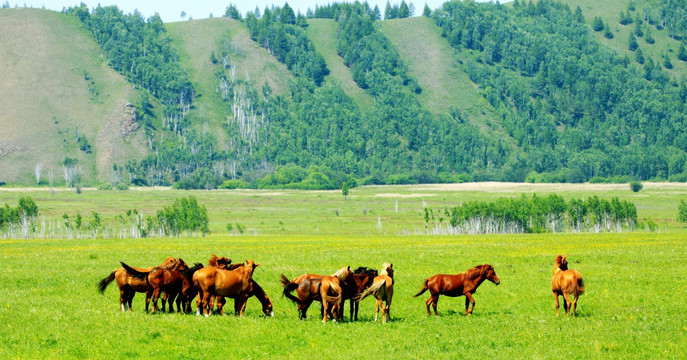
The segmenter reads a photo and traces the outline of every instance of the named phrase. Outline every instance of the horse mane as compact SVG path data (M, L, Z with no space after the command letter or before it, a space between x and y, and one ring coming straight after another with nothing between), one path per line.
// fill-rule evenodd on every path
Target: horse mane
M337 277L340 281L344 281L351 273L350 266L346 266L348 267L344 267L335 272L332 276L333 276Z
M474 268L469 269L464 272L466 278L471 279L477 278L478 277L482 275L488 269L489 265L490 264L482 264L484 265L479 265L472 267Z
M196 271L201 269L204 267L202 263L195 263L194 267L190 268L187 270L182 271L182 275L188 279L192 279L191 278Z
M388 276L393 277L393 269L391 264L389 263L383 263L382 267L380 268L382 269L380 273L378 274L381 276Z

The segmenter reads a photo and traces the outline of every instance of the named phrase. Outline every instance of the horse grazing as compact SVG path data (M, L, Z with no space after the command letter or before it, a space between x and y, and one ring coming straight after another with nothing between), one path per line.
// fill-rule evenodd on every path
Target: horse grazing
M262 310L265 316L272 317L274 316L273 309L273 304L260 285L253 279L251 281L251 289L248 295L248 299L253 296L254 296L260 301L262 306ZM223 314L223 307L226 302L226 298L218 296L217 305L218 313ZM242 308L238 310L235 307L235 315L239 315L240 313L244 313L247 305L247 300L243 304ZM235 304L236 307L236 301Z
M580 273L576 270L568 268L567 256L558 255L555 260L555 264L553 272L553 276L551 284L553 295L555 299L556 315L559 316L559 297L561 294L564 298L564 305L566 312L566 316L569 316L571 306L573 311L573 316L576 316L576 309L578 298L581 295L585 292L584 282ZM574 295L574 299L571 304L570 295Z
M148 286L145 280L132 277L123 267L121 267L112 271L110 275L102 279L98 284L98 289L102 295L103 294L108 285L115 279L117 283L120 291L120 307L121 311L132 311L132 301L137 291L138 292L147 292ZM167 257L160 267L173 267L178 261L178 259ZM147 268L132 268L142 272L151 271L155 267L151 267Z
M169 295L169 313L173 312L173 304L175 297L181 292L184 277L182 272L190 269L180 257L177 263L171 267L156 267L149 271L143 272L134 269L122 262L121 263L125 270L133 277L138 279L145 280L148 286L146 293L146 312L148 312L151 298L153 302L153 307L152 314L159 310L157 303L161 293L163 291ZM165 300L163 297L163 313Z
M465 306L465 315L471 315L474 309L475 302L472 296L480 285L486 279L497 285L500 285L500 280L496 274L492 265L486 264L476 266L466 271L456 275L437 274L425 280L421 291L414 296L419 296L429 289L431 296L426 302L427 314L430 315L430 305L432 305L436 316L438 317L437 306L439 295L443 295L451 297L455 297L464 295L466 297ZM472 308L468 310L470 304L472 304Z
M363 292L357 297L356 303L358 303L371 294L376 298L376 309L374 321L378 320L379 309L382 308L382 319L384 324L387 320L387 317L390 321L390 307L393 296L393 286L394 282L393 277L394 275L393 264L383 263L380 275L374 278L372 285Z
M247 260L244 266L240 266L233 270L220 269L210 266L204 268L196 272L193 276L193 282L199 292L197 302L197 315L200 315L202 311L206 317L210 315L214 306L215 296L235 298L235 308L240 315L243 316L244 304L248 297L251 290L252 275L256 266L260 266L251 260Z
M377 270L365 267L358 267L344 284L342 287L343 292L342 297L343 301L350 299L350 321L357 321L358 319L359 302L355 298L364 291L368 287L372 286L374 278L379 275ZM341 312L343 312L344 303L342 303ZM343 313L339 315L343 318Z
M321 279L320 290L320 295L323 307L323 322L325 324L329 315L328 311L331 303L331 313L341 321L343 320L342 312L340 308L342 300L342 291L341 286L352 273L350 266L339 269L334 275L324 277Z

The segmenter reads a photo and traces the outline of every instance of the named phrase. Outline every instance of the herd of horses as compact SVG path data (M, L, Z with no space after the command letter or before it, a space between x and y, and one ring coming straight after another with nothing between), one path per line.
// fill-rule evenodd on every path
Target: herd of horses
M253 278L253 273L258 264L251 260L234 265L230 258L212 255L207 266L197 263L191 268L180 258L169 257L159 266L147 268L134 268L122 262L122 267L113 271L98 283L98 290L103 293L109 284L116 280L120 293L120 310L125 311L130 310L135 293L146 293L145 311L154 313L159 311L158 302L162 296L162 311L174 312L174 303L178 312L192 313L192 301L196 299L196 314L209 316L214 313L225 314L223 309L227 298L234 299L234 315L244 316L248 299L254 296L261 302L263 314L273 316L273 304L262 288ZM282 274L280 280L283 287L283 295L297 305L299 319L306 319L308 309L314 301L322 302L321 313L323 324L329 319L343 321L345 300L350 300L350 321L358 321L358 303L371 295L376 299L375 322L381 309L383 323L390 319L390 311L394 290L394 274L393 263L384 263L380 271L363 266L351 271L350 266L342 268L331 275L306 274L290 279ZM431 315L430 305L438 317L437 306L440 295L452 297L465 296L465 315L471 315L476 304L473 295L486 279L499 286L500 280L491 264L477 265L457 275L438 274L424 280L421 290L413 296L417 297L429 290L430 296L426 303L427 315ZM555 301L556 315L559 316L559 296L563 296L564 308L568 317L571 311L575 317L578 298L585 291L583 279L577 270L568 269L567 256L558 255L555 260L551 286ZM154 304L150 310L151 299Z

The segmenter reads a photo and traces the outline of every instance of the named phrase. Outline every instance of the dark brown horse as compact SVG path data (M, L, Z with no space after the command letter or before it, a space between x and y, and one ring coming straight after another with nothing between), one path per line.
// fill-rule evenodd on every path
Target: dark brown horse
M157 303L162 291L168 294L170 298L169 303L169 311L173 313L173 299L181 292L183 281L183 271L189 269L186 263L179 257L179 260L172 268L164 267L158 267L154 268L150 271L144 272L138 271L121 262L122 265L129 274L135 278L144 280L148 283L148 288L146 292L146 313L149 309L149 304L152 298L153 304L152 314L159 310Z
M414 296L419 296L430 289L430 298L426 301L427 313L430 316L430 305L432 305L434 310L435 316L438 316L437 306L439 295L443 295L451 297L466 296L465 307L465 315L472 314L475 304L472 294L474 294L478 288L485 279L490 281L497 285L500 285L500 280L496 274L492 265L485 264L476 266L466 271L456 275L437 274L425 280L421 291ZM472 308L468 309L470 304L472 304Z
M585 292L584 282L579 271L572 269L568 269L567 255L564 256L558 255L555 260L555 264L553 272L553 276L551 285L553 294L555 301L556 315L559 316L559 296L564 296L564 306L566 313L568 317L572 306L573 316L576 316L576 308L578 297ZM571 303L570 295L574 295L574 299Z
M98 288L101 294L103 294L108 285L115 279L117 283L120 291L120 307L121 311L132 310L132 301L137 291L143 293L147 291L148 287L145 279L138 279L133 277L122 267L112 271L110 275L101 280L98 284ZM167 257L160 267L168 267L170 268L178 262L178 259ZM136 268L132 268L142 272L151 271L155 267L143 268Z
M285 275L281 274L280 280L284 288L283 295L298 305L299 319L303 320L307 319L307 312L313 301L321 301L320 292L321 278L325 276L317 277L305 277L302 275L293 279L295 280L301 278L299 282L289 280ZM291 294L295 289L297 296Z
M248 297L251 290L252 276L254 269L260 264L256 264L251 260L247 260L244 266L240 266L233 270L225 270L210 266L204 268L196 272L193 276L193 284L198 288L197 311L198 316L202 311L205 316L210 316L214 307L214 301L216 297L228 297L236 299L235 308L239 310L240 315L243 316L244 304Z
M360 267L353 271L355 272L343 283L342 288L343 292L342 297L343 301L350 299L350 321L358 321L358 316L359 302L354 299L367 288L371 286L375 277L379 275L377 270L365 267ZM344 305L342 302L341 312L343 312ZM343 317L342 313L339 317Z

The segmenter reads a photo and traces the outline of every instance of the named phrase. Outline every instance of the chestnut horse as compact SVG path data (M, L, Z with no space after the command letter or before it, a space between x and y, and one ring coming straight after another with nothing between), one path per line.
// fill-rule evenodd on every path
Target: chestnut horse
M376 298L376 309L374 321L378 320L379 309L382 308L382 319L384 324L387 320L388 317L390 321L390 306L393 296L393 286L394 282L393 277L394 275L393 264L383 263L380 275L374 278L372 285L358 296L356 302L358 303L371 294Z
M438 317L437 306L439 295L443 295L451 297L466 296L465 307L465 315L471 315L474 309L475 302L472 295L485 279L491 281L496 285L500 285L500 280L496 274L492 265L485 264L476 266L466 271L456 275L437 274L424 281L422 290L414 296L419 296L429 289L431 296L426 302L427 314L430 315L430 305L432 305L436 316ZM468 310L470 303L473 307Z
M193 282L192 277L195 271L191 272L184 272L184 281L182 286L181 297L183 304L183 312L188 313L192 312L191 304L193 300L197 295L198 291ZM231 263L231 259L224 257L219 257L213 254L208 262L208 266L212 266L221 269L227 269ZM178 306L178 300L177 303Z
M564 256L558 255L555 260L555 264L553 272L553 276L551 284L553 295L555 299L556 315L559 316L559 297L561 294L564 298L564 305L566 312L566 316L568 316L572 306L573 316L576 316L576 308L578 297L585 292L584 282L579 271L572 269L568 269L567 255ZM571 304L570 295L574 295L574 299Z
M260 266L251 260L247 260L244 266L240 266L233 270L228 270L220 269L210 266L204 268L196 272L193 276L193 282L198 290L197 309L197 315L200 315L202 311L206 317L210 315L214 306L214 301L216 296L228 297L236 299L235 308L239 310L241 316L243 316L243 306L248 297L251 290L251 283L252 277L255 267Z
M331 304L331 312L339 321L343 320L342 312L340 308L342 300L342 290L341 286L352 273L350 266L339 269L334 275L324 277L321 279L320 290L320 296L322 301L323 309L322 320L325 324L329 316L328 310Z
M173 301L181 291L184 276L182 272L189 269L186 263L180 257L177 263L171 267L155 267L150 271L142 272L134 269L122 262L121 263L125 270L132 276L138 279L145 280L148 286L146 293L146 312L148 312L151 298L153 302L153 307L152 314L159 310L157 303L161 293L163 291L169 295L169 313L173 312Z
M98 288L101 294L103 294L108 285L114 280L116 280L120 291L120 307L121 311L132 311L132 301L137 291L138 292L146 292L148 287L145 279L139 279L132 277L123 267L113 270L110 275L102 279L98 284ZM170 267L175 265L179 261L171 257L167 257L160 267ZM150 271L155 267L151 267L147 268L133 268L140 272Z

